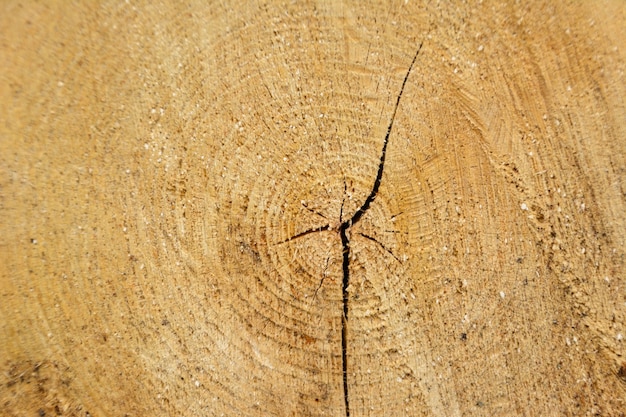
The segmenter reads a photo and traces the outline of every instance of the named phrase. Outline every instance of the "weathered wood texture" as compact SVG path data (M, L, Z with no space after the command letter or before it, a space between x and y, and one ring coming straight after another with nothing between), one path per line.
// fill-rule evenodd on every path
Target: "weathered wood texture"
M11 416L58 415L79 416L346 415L341 334L344 326L350 415L512 416L581 415L623 416L626 409L626 214L626 1L441 2L271 2L266 4L135 1L90 3L2 1L0 18L0 414ZM387 127L411 60L421 42L423 46L406 84L390 136L379 191L359 222L344 228L350 251L346 262L340 224L355 213L373 189ZM347 327L342 324L345 264L349 270Z

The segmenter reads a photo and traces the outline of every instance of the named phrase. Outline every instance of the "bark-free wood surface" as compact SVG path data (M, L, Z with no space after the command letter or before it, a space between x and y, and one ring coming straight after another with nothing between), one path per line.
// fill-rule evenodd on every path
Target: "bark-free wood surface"
M626 106L626 3L622 1L556 2L454 2L426 5L419 2L273 2L260 4L187 2L2 2L0 16L0 414L9 416L286 415L346 416L342 368L345 355L350 415L502 415L624 415L626 392ZM405 86L389 139L379 191L361 219L344 231L350 242L346 354L342 356L343 266L341 223L354 214L373 190L386 131L411 60L421 42L423 46Z

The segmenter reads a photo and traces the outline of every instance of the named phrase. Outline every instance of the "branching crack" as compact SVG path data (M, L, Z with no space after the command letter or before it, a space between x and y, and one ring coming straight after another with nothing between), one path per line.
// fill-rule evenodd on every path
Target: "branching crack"
M342 287L343 291L342 340L342 359L344 394L344 400L346 417L350 416L348 385L347 370L348 370L347 359L348 318L349 308L349 295L348 288L350 284L349 275L350 247L350 243L347 232L350 227L358 222L369 208L371 204L375 199L381 184L384 170L387 147L395 118L404 89L413 66L422 47L423 43L420 43L415 55L408 69L400 89L390 120L385 137L382 150L377 174L371 191L363 204L354 214L351 218L341 223L339 228L343 249L343 283ZM361 233L361 235L378 243L375 239ZM383 246L383 248L393 255L388 249Z
M420 43L401 85L385 136L376 177L371 191L361 207L347 220L343 220L344 199L341 205L338 226L332 227L328 224L301 232L279 243L286 243L312 233L331 230L335 230L339 233L342 245L342 271L343 275L342 286L342 301L343 305L341 338L342 352L342 364L345 413L346 417L350 416L348 381L348 341L349 292L350 280L350 248L349 229L361 219L375 199L381 185L385 163L387 147L395 118L404 89L414 64L424 43ZM363 237L378 244L399 262L401 261L385 246L374 238L363 233L358 233ZM303 204L306 209L325 218L322 214L311 209ZM347 190L347 185L344 178L344 195ZM396 232L386 230L385 232Z

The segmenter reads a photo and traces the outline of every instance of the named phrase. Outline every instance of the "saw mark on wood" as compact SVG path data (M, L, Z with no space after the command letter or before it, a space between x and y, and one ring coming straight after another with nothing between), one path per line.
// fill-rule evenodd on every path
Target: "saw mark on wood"
M349 219L343 221L344 198L341 205L338 226L334 227L328 224L306 230L278 243L283 244L313 233L332 230L339 232L342 245L342 301L343 307L341 336L342 354L342 366L345 415L350 416L348 380L348 327L350 272L350 242L348 230L362 218L376 198L382 182L385 164L387 148L394 121L406 83L424 42L421 42L407 71L401 86L389 123L384 140L377 173L372 189L364 202ZM401 262L386 246L373 237L360 232L359 235L377 244L399 262ZM304 208L324 218L325 216L303 204ZM344 178L344 196L347 190L347 185ZM323 282L323 278L315 293L315 295ZM386 230L384 232L398 232Z

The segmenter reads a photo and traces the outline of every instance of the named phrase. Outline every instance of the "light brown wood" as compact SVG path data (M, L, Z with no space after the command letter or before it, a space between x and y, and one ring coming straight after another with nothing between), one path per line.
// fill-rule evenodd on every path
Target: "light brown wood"
M372 191L387 130L403 80L419 44L424 43L406 83L389 138L380 190L362 219L345 231L350 242L346 363L350 416L585 415L623 416L626 409L626 182L626 3L622 1L566 2L455 2L427 5L420 2L271 2L267 4L131 1L90 3L4 1L0 11L0 407L5 416L346 415L342 369L343 264L340 224L355 213Z

